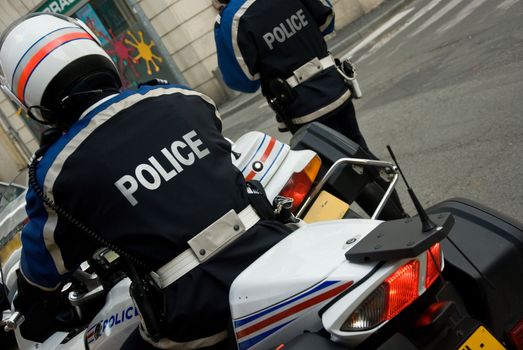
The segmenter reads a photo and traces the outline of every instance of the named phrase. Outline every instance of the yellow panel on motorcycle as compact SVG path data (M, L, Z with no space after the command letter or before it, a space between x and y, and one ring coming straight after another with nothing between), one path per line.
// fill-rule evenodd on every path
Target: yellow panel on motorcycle
M349 204L348 204L335 196L326 191L322 190L316 199L311 207L308 211L304 219L305 222L310 223L321 221L341 219L349 209Z
M459 350L507 350L486 328L480 325L474 332L459 348Z

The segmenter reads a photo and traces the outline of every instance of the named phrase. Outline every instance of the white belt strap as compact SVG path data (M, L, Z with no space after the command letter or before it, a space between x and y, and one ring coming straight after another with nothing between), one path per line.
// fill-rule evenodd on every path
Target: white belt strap
M303 65L294 71L292 76L285 81L293 88L309 79L320 72L335 65L334 58L330 55L320 59L316 57Z
M188 243L190 248L184 251L162 267L157 272L160 280L161 288L165 288L180 278L201 263L207 260L240 237L249 229L257 223L260 219L253 207L250 205L237 214L232 210L224 215L194 237Z

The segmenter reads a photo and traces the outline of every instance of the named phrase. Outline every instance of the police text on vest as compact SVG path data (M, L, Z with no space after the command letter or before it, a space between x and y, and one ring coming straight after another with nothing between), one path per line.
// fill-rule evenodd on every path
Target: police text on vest
M309 25L302 8L294 14L281 23L272 30L272 32L269 32L263 35L263 38L271 51L274 47L273 44L276 39L280 44L284 42L306 26Z
M168 182L184 170L184 166L188 167L193 165L197 158L201 159L210 154L210 150L201 147L203 143L198 137L197 133L193 130L182 137L183 141L177 140L172 143L169 148L164 148L160 150L162 163L171 165L173 169L166 169L160 163L157 157L153 156L149 157L147 162L140 164L135 168L134 175L125 175L115 182L115 185L118 189L133 206L139 203L133 194L139 189L139 185L143 186L145 189L153 191L159 188L163 181Z

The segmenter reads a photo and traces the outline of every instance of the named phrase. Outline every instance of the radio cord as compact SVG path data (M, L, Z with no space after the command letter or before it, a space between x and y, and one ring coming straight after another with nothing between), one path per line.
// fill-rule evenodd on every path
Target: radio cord
M56 212L60 216L79 229L102 247L106 247L112 250L124 258L130 263L147 271L154 271L148 265L142 261L121 248L110 242L95 232L67 211L56 204L53 200L46 196L36 179L36 169L39 163L37 154L36 153L32 161L29 165L29 183L38 196L42 199L44 203Z

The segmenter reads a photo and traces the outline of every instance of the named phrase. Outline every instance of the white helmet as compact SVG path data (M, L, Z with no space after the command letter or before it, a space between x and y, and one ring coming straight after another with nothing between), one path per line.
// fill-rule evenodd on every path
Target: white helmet
M115 90L121 88L121 80L113 61L102 48L98 39L84 23L76 19L51 13L34 13L23 17L11 24L0 37L0 83L3 91L32 117L46 124L58 125L65 98L75 93L98 89L111 88ZM37 119L35 115L44 119Z

